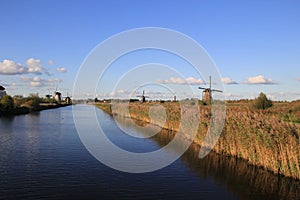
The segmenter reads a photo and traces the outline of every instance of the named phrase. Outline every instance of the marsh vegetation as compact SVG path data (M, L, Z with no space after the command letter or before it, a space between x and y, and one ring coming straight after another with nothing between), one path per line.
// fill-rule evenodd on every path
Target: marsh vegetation
M286 102L274 102L270 105L261 109L252 105L257 104L257 100L226 101L226 115L225 124L218 142L213 149L216 153L230 156L246 160L248 164L263 168L276 174L296 179L300 179L300 141L299 137L300 119L300 101ZM99 108L112 115L118 115L135 119L148 123L157 123L149 117L149 110L154 106L159 105L164 107L167 117L166 121L163 125L157 124L165 129L171 130L175 132L179 130L181 117L180 103L176 102L149 102L145 103L133 102L129 103L129 112L123 112L121 107L111 110L111 103L96 103ZM197 134L193 141L196 144L200 145L206 135L210 125L211 113L211 105L203 105L199 100L200 114L200 121Z

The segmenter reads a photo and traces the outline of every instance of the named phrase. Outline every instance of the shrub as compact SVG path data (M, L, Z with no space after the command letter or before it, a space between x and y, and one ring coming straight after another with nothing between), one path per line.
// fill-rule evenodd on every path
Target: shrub
M257 109L266 109L272 107L273 105L272 101L267 98L265 94L261 92L259 96L259 97L254 100L253 107Z
M11 112L13 110L14 106L14 101L12 97L8 95L4 95L6 96L3 96L0 102L1 104L1 110L4 112Z
M22 106L24 106L31 109L31 110L35 110L39 109L40 105L40 104L42 101L41 97L40 99L39 96L36 94L30 94L29 97L25 98L22 99Z

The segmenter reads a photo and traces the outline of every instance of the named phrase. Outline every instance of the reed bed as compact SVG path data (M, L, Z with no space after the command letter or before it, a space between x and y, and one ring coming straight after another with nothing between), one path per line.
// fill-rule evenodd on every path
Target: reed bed
M213 150L219 154L228 155L246 160L250 164L265 169L276 174L300 180L300 141L299 137L300 105L300 101L292 102L276 102L272 108L265 110L256 110L251 108L251 102L231 102L227 103L225 126L219 139ZM124 111L127 105L117 104L112 110L110 104L106 103L96 104L99 108L112 115L118 115L135 119L148 123L156 124L161 127L176 132L180 129L181 119L181 110L179 102L172 102L158 103L153 102L149 103L130 103L128 112ZM210 106L204 106L200 105L198 129L197 134L193 141L196 144L201 145L203 140L206 135L210 125L211 111ZM165 123L161 124L160 113L155 116L155 112L150 113L151 107L158 105L158 104L164 108L166 115L166 119ZM188 108L186 111L189 112Z

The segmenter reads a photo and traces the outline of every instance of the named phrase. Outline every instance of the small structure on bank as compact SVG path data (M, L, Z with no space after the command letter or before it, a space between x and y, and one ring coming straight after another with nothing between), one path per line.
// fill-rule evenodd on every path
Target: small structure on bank
M4 87L2 86L0 86L0 99L7 94L6 93L6 92Z
M48 94L44 96L47 98L45 99L50 100L52 96L53 95Z
M57 91L56 90L54 98L57 103L61 103L61 93Z
M212 99L213 101L212 96L212 92L223 92L223 91L215 89L212 89L211 86L212 82L211 84L211 76L209 76L209 88L198 87L198 89L202 89L203 91L202 96L202 100L206 103L211 103Z
M145 92L144 89L142 95L140 95L136 96L141 98L141 102L143 103L146 102L146 98L150 98L147 96L145 96Z
M68 104L72 104L72 101L70 97L68 95L65 99L65 103Z

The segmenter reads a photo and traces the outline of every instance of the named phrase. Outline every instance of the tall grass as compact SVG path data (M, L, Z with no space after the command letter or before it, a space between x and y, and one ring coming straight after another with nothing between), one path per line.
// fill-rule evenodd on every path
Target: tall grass
M221 136L213 149L216 153L228 155L243 159L252 165L261 167L276 174L297 179L300 179L300 147L299 130L300 126L297 122L300 116L300 101L290 103L284 102L282 103L276 102L273 107L265 110L258 110L252 109L251 102L236 103L232 102L227 104L226 117L225 125L222 131ZM102 103L96 105L111 115L120 115L126 117L130 117L148 123L157 123L149 117L149 111L150 107L159 103L129 103L129 112L123 112L124 107L121 104L113 109L113 113L109 104ZM178 102L167 102L159 104L165 108L167 119L163 125L157 124L164 128L176 132L180 129L181 111L180 106ZM211 110L210 106L200 106L200 118L197 135L194 139L194 143L200 145L205 137L210 125L210 120Z

